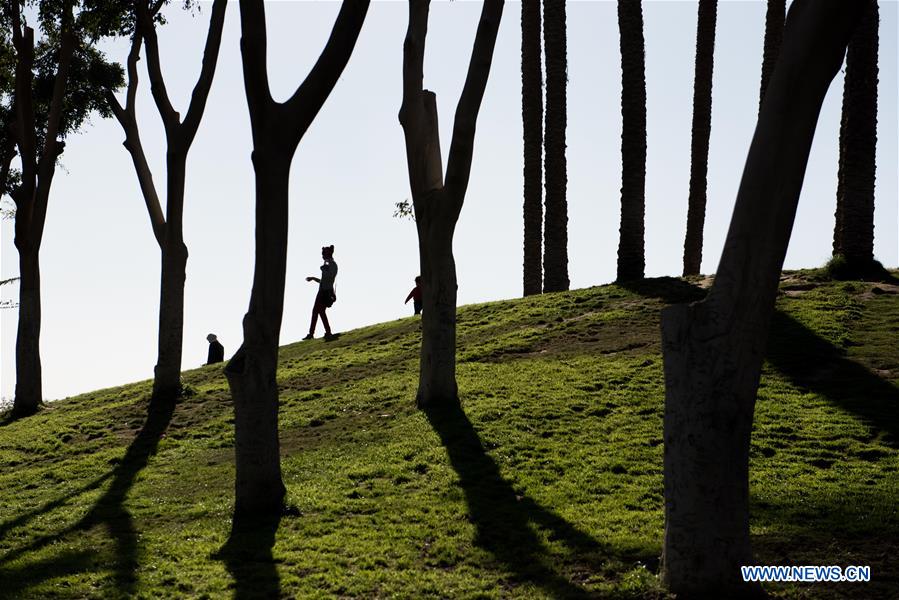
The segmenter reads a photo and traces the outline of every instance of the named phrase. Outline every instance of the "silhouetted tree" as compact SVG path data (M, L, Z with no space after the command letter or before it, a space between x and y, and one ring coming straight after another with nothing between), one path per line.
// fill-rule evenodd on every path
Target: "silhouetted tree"
M234 403L235 418L236 494L235 515L255 515L275 513L281 509L286 491L281 478L278 429L278 393L276 375L280 329L283 312L287 252L288 182L291 164L296 148L336 84L353 51L369 6L370 0L344 0L325 48L305 80L287 101L274 102L269 89L266 61L266 30L263 0L240 0L240 7L243 74L252 130L256 199L255 268L249 307L243 321L244 341L225 369Z
M419 242L420 266L423 288L422 338L417 403L421 407L458 403L455 368L457 279L452 248L453 235L469 182L477 118L488 79L498 29L504 4L503 0L485 0L476 34L467 75L457 107L445 177L440 149L436 95L431 91L423 89L423 65L430 0L409 0L409 22L403 50L403 99L398 118L404 130L408 169Z
M522 44L521 48L522 66L522 108L524 159L523 175L524 179L523 202L524 228L523 295L541 294L543 288L542 264L543 192L543 172L542 168L543 140L543 80L542 69L540 0L521 0L521 12Z
M125 132L125 147L131 155L154 235L161 252L160 306L158 336L158 357L154 372L153 401L173 401L181 392L180 378L182 351L185 272L188 253L183 237L183 212L187 155L201 121L216 67L225 16L226 0L214 0L201 70L187 113L182 121L170 102L160 63L158 44L154 21L165 2L155 2L151 8L149 0L138 0L135 7L136 26L127 63L128 83L124 108L111 91L106 92L109 106ZM166 133L166 210L163 214L158 194L142 146L135 110L138 75L137 67L142 39L146 52L152 94Z
M567 101L567 58L566 13L564 0L544 1L544 13L543 18L546 70L545 171L545 197L544 258L544 292L569 290L567 242L567 174L566 151Z
M4 191L9 193L15 204L15 245L19 254L20 291L16 353L16 384L13 414L19 416L35 413L42 401L42 379L39 346L41 322L39 251L42 240L51 186L59 156L64 152L66 135L78 130L91 112L109 116L101 90L121 86L122 75L120 66L108 63L90 44L99 37L117 32L120 3L98 1L82 4L73 0L32 2L38 10L42 36L36 43L34 29L25 22L20 1L10 0L2 4L3 28L12 33L12 52L6 52L0 61L4 82L3 89L12 91L4 94L4 110L7 120L4 138L2 174ZM10 139L14 141L21 167L17 174L11 171ZM8 38L4 38L4 48L9 49Z
M866 4L866 10L850 41L846 57L846 62L840 135L837 200L833 247L833 255L842 255L846 259L847 271L863 277L870 272L873 265L875 171L876 167L879 13L877 1L861 0Z
M749 536L749 451L755 400L778 286L819 112L829 86L840 67L849 37L862 4L840 0L795 0L791 6L781 52L774 70L746 162L726 242L713 286L704 301L669 307L661 313L666 391L664 423L665 536L663 555L663 579L672 591L687 597L734 598L751 591L742 580L740 566L752 564Z
M643 279L645 266L644 235L646 144L646 100L644 44L641 0L618 0L618 11L622 73L622 178L620 236L618 253L617 276L618 281Z
M687 224L685 239L683 276L698 275L701 267L703 240L703 230L707 197L707 178L709 145L711 121L713 68L717 7L717 0L700 0L698 4L697 32L691 148L691 169L689 187Z
M764 40L759 103L759 112L772 73L779 53L783 38L786 7L785 9L786 0L767 0L767 5Z

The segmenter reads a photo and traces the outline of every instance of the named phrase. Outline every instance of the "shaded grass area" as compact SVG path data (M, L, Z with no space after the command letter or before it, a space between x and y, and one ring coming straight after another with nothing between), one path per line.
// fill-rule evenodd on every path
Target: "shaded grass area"
M148 411L149 381L56 402L35 416L0 427L0 592L0 597L170 597L663 598L657 575L662 533L662 421L664 390L658 328L658 310L668 303L702 298L700 283L665 278L623 287L614 285L465 307L459 310L459 383L463 409L422 413L414 408L419 331L416 319L405 319L349 332L327 345L317 340L282 347L280 361L282 462L292 513L267 521L232 523L233 421L225 378L215 365L184 373L190 394L170 412ZM895 560L899 530L897 471L899 295L887 284L826 281L816 272L785 274L759 393L751 461L753 544L759 564L871 564L874 581L869 584L771 585L772 595L793 598L891 598L899 589L899 572Z

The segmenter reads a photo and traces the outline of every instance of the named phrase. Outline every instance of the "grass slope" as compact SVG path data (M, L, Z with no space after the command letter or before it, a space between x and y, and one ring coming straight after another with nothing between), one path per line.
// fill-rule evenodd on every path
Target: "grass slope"
M184 373L190 394L171 411L148 412L149 381L55 402L33 417L0 426L0 596L20 598L122 597L587 598L662 598L657 575L663 525L662 454L663 375L658 332L658 312L666 303L700 298L704 292L695 284L665 278L626 288L614 285L460 308L458 381L464 410L428 416L412 406L417 379L418 320L409 318L348 332L335 342L305 342L282 347L280 364L282 465L293 515L231 532L234 422L220 365ZM769 585L767 590L783 598L890 598L898 595L899 469L899 287L877 284L821 281L814 272L785 274L758 398L751 459L752 535L758 564L871 565L873 581L868 584Z

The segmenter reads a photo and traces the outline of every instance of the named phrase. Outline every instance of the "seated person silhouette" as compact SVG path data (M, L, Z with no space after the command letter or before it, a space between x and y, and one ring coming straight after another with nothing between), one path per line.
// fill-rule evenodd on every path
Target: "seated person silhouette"
M217 340L217 336L211 332L206 338L209 343L209 350L208 354L207 365L224 362L224 349L222 344Z

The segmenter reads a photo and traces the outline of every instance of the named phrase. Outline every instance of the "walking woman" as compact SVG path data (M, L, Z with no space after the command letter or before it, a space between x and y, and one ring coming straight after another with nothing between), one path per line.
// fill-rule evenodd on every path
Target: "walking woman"
M319 288L313 308L309 333L302 339L307 340L313 339L319 315L325 330L325 340L334 339L326 313L326 309L332 306L336 300L336 295L334 291L334 283L338 269L337 264L333 257L334 245L322 247L322 256L324 263L321 267L321 277L306 277L306 282L319 282Z

